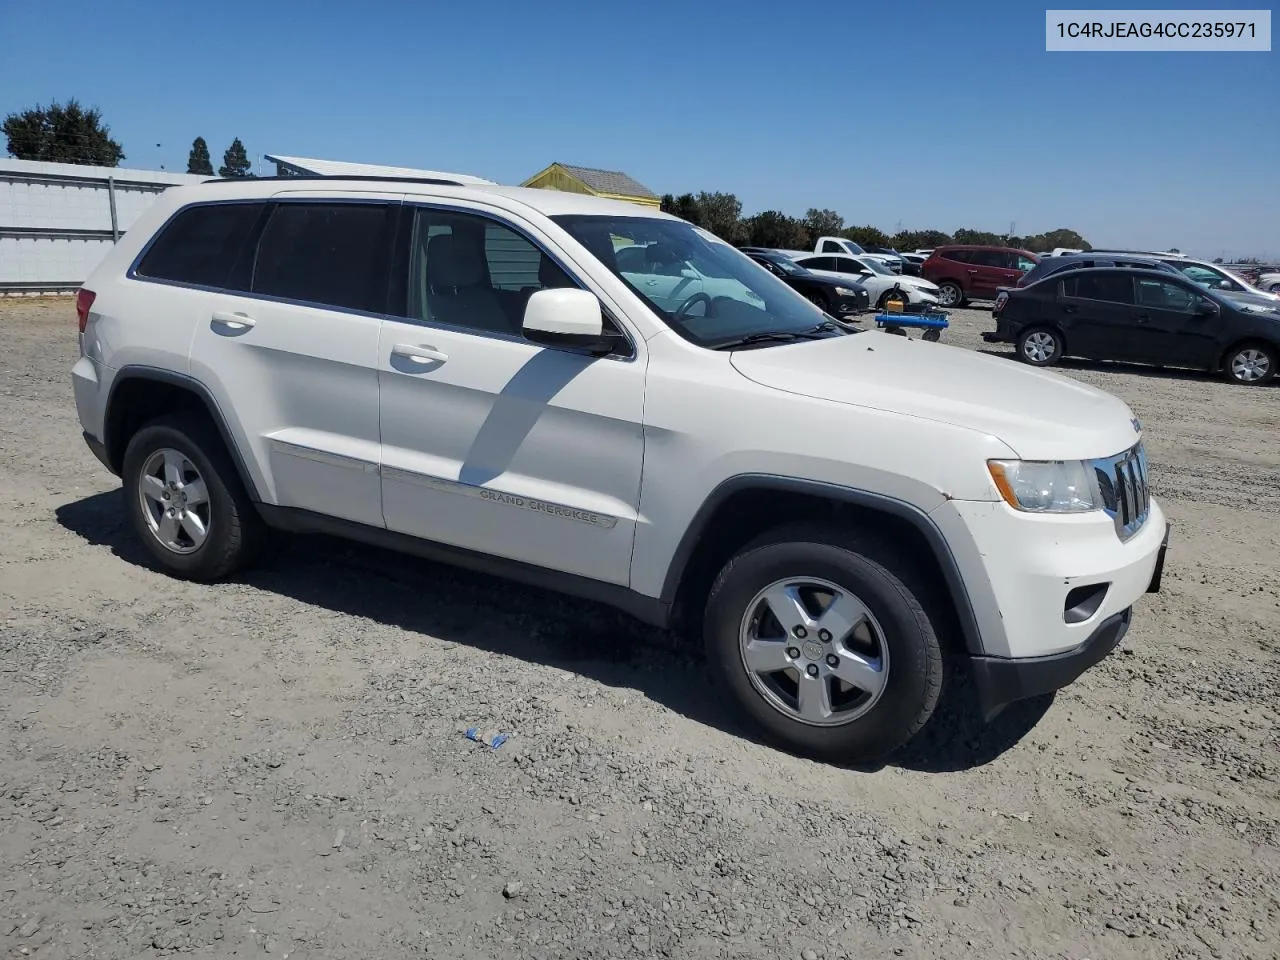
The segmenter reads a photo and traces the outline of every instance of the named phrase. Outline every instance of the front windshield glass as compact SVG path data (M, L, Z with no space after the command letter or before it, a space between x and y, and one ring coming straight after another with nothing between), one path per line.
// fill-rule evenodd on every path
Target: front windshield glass
M630 287L676 332L699 345L713 347L761 333L797 334L810 332L831 319L788 285L727 243L682 221L641 217L572 215L552 218ZM799 267L780 258L768 258L785 271L803 272Z
M893 271L883 263L879 261L868 258L857 261L867 269L874 273L884 275L893 275Z
M1234 291L1239 291L1245 289L1242 285L1224 272L1215 270L1198 264L1179 264L1180 271L1194 282L1207 289L1214 289Z

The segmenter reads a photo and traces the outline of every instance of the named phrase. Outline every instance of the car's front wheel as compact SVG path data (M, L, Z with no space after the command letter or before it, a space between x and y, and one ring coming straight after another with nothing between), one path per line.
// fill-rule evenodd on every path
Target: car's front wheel
M882 295L877 305L878 309L884 310L890 302L897 302L904 308L910 304L909 297L905 291L900 288L895 288L887 291Z
M831 307L828 297L820 291L809 291L803 295L817 307L825 312L831 312Z
M942 688L943 662L935 629L917 594L908 586L909 562L892 557L878 541L804 525L776 532L748 546L724 567L711 590L705 614L704 633L709 662L738 706L770 739L800 754L828 761L863 762L881 759L908 741L930 718Z
M1277 352L1275 348L1267 344L1255 342L1241 345L1234 348L1228 353L1224 367L1228 378L1234 382L1246 385L1260 385L1266 383L1275 376L1277 365Z
M1022 332L1018 337L1016 346L1019 359L1029 364L1042 367L1054 365L1062 358L1064 346L1061 334L1049 327L1033 327Z
M142 545L153 561L167 572L186 579L208 581L221 578L252 561L265 538L265 529L216 431L206 419L192 415L164 416L141 428L129 441L123 460L122 477L128 513Z

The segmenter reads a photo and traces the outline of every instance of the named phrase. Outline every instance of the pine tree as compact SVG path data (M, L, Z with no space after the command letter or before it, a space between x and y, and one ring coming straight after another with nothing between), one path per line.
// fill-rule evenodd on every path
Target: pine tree
M187 173L196 175L213 176L214 172L207 144L203 137L197 137L193 142L188 160Z
M219 176L225 178L251 178L251 164L244 146L237 136L224 154L223 166L218 171Z

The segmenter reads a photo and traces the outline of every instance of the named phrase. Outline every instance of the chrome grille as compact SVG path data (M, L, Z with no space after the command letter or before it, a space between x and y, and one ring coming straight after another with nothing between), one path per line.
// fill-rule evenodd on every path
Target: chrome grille
M1114 521L1117 533L1121 540L1127 540L1137 533L1148 517L1150 506L1150 497L1148 485L1147 462L1143 446L1141 442L1115 457L1091 461L1101 496L1104 510Z

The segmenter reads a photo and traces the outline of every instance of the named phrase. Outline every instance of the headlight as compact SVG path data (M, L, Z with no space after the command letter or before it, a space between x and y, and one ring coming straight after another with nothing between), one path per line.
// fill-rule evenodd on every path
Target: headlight
M989 460L988 465L991 476L1003 499L1012 507L1020 511L1046 513L1078 513L1101 509L1101 503L1088 467L1081 461L1045 461Z
M855 290L844 287L837 287L835 290L836 294L843 297L856 297L859 293Z

